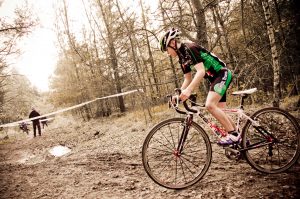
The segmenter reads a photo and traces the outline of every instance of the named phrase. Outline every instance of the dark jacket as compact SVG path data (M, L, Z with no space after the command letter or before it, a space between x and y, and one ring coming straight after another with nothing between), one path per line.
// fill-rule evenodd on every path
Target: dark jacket
M41 115L36 111L34 110L30 113L29 118L33 118ZM35 119L31 121L33 121L33 123L38 123L39 121L39 119Z

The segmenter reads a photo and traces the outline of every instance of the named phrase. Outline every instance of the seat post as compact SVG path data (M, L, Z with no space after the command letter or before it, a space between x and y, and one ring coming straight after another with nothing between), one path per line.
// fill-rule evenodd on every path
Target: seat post
M242 94L241 97L240 104L240 108L243 109L244 109L243 106L245 98L247 98L248 95L246 94Z

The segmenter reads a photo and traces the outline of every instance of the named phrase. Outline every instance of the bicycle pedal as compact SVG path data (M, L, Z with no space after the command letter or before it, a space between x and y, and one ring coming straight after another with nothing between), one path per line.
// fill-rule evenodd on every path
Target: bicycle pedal
M236 149L229 147L224 147L225 151L225 155L228 159L233 160L239 161L242 157L242 155L240 151Z
M234 149L230 147L224 147L224 149L228 151L237 155L241 154L240 153L240 151L236 149Z

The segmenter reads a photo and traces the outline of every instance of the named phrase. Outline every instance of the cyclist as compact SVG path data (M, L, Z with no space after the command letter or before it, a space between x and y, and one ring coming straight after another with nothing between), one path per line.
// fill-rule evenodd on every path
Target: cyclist
M210 86L205 105L208 111L218 120L228 133L225 137L221 138L218 142L219 145L229 145L238 142L238 134L234 123L229 116L226 115L222 110L226 105L226 92L232 80L232 73L220 59L215 56L215 55L196 43L190 42L181 42L180 38L181 32L177 29L173 28L164 33L160 41L160 48L162 52L167 51L168 54L173 57L178 57L181 68L184 74L184 80L181 89L180 99L183 101L187 100L190 96L192 92L200 83L203 78L208 79ZM193 68L197 71L193 78L191 72Z

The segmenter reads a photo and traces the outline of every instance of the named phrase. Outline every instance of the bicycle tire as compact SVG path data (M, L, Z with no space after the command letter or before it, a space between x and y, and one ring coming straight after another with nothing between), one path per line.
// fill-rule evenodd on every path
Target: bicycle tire
M183 129L185 118L172 118L161 122L152 128L152 129L147 136L143 144L142 153L142 159L144 168L149 177L156 183L164 187L171 189L181 189L186 188L196 183L205 175L209 168L212 156L212 150L208 135L206 133L199 125L192 121L184 147L183 152L178 158L175 154L175 151L177 147L180 135Z
M294 165L299 157L300 153L300 138L299 125L296 120L292 115L285 111L279 108L273 107L268 108L264 108L254 113L251 117L253 119L259 123L259 126L271 133L277 141L271 144L267 144L264 146L258 148L246 150L245 153L245 157L247 161L254 169L263 173L274 174L283 172L287 170ZM261 146L266 138L260 134L258 132L249 119L245 125L242 132L242 144L243 148L249 147L261 142Z

